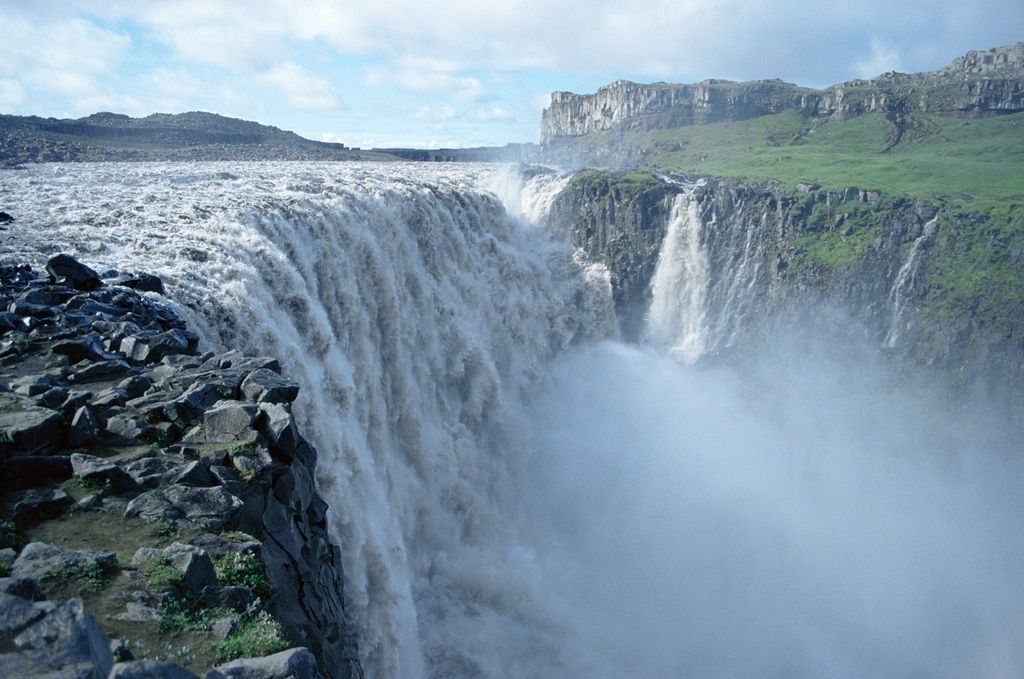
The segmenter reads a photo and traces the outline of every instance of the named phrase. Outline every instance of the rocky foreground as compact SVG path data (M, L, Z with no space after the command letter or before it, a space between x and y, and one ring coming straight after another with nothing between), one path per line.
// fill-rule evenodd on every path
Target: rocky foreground
M281 375L276 359L198 352L198 337L160 300L163 284L154 276L96 272L64 254L50 259L45 276L23 266L0 265L0 359L0 639L0 677L277 677L357 676L361 674L343 606L340 554L327 535L326 506L312 483L317 454L298 432L290 409L299 387Z

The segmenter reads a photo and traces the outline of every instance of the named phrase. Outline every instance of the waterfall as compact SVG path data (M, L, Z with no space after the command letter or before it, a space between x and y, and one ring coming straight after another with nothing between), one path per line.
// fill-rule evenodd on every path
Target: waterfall
M652 299L648 317L648 340L656 346L665 347L689 363L696 361L706 350L708 339L706 299L709 281L709 266L707 256L702 244L702 224L698 203L690 192L682 192L674 198L666 234L652 281Z
M365 671L369 677L800 677L1015 676L1024 664L1022 649L1024 468L1019 462L1019 441L1005 424L976 426L932 400L885 389L870 358L851 366L785 336L768 338L744 374L726 365L695 369L686 363L728 346L754 312L767 249L767 216L722 210L692 184L675 197L656 269L646 347L613 342L609 273L530 226L562 179L555 176L512 178L484 165L319 163L82 164L0 171L0 204L18 216L3 235L2 255L39 265L53 252L68 251L98 269L142 270L162 275L170 298L209 347L274 355L302 388L294 412L319 454L317 482L344 559L346 591ZM925 229L896 280L893 302L908 299Z
M524 220L529 224L539 224L550 209L554 200L571 179L573 173L561 173L538 167L507 166L496 172L484 182L484 186L496 194L511 214Z
M524 593L530 589L512 556L518 543L509 520L520 511L509 475L526 396L542 383L549 359L573 344L612 332L607 272L585 266L566 249L509 217L501 203L480 185L492 184L492 168L469 166L259 164L95 164L38 166L4 175L4 205L17 207L19 223L32 226L8 241L7 252L39 265L55 250L71 252L96 268L140 269L161 275L181 312L202 335L206 348L232 348L279 358L287 374L303 386L294 410L319 453L317 484L330 504L330 526L342 544L348 598L368 676L461 676L471 668L506 662L486 647L503 631L520 629L525 641L542 616ZM535 202L514 209L529 216L541 209Z
M900 267L890 292L889 299L892 310L892 314L889 329L883 342L883 346L893 349L908 328L908 323L906 319L906 311L907 299L912 293L916 282L920 261L920 254L934 234L937 227L938 214L924 225L921 235L915 239L912 243L905 262Z

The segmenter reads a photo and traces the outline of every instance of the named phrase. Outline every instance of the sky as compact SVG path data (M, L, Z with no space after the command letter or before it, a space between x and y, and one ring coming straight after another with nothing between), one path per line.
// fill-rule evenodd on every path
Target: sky
M0 113L67 118L107 111L139 115L204 110L274 125L310 138L361 147L460 147L538 141L541 113L552 91L590 92L614 80L693 82L709 78L740 80L777 78L814 88L893 70L908 72L937 69L965 51L1024 41L1024 3L1019 0L861 0L857 2L770 0L453 0L445 2L422 0L93 0L0 0Z

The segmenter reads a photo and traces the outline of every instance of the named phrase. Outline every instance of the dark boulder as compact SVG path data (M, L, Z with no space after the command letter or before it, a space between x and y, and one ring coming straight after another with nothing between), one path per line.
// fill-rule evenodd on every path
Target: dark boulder
M33 488L52 483L60 483L71 477L73 472L69 457L65 456L13 456L4 461L0 470L4 487L9 490Z
M116 465L103 458L90 455L76 453L70 456L71 462L75 475L84 480L99 484L114 493L140 491L141 489L134 479L126 472Z
M236 660L216 667L206 674L206 679L316 679L320 677L314 656L308 649L299 647L261 658L252 658Z
M8 213L4 211L0 211L0 224L5 224L14 221L14 217Z
M162 295L166 292L162 281L158 276L142 273L138 273L133 275L127 276L115 281L115 283L127 287L141 291L152 292L158 293Z
M103 285L102 280L96 271L78 261L69 255L65 254L59 254L49 259L46 266L46 270L55 282L65 281L77 290L88 291L95 290Z
M52 488L33 488L28 490L9 492L5 496L2 504L3 516L12 520L19 526L27 526L40 521L60 515L73 504L73 500L63 491Z
M299 391L299 385L273 371L265 368L261 368L250 373L241 384L241 391L246 399L254 402L289 403L295 400Z

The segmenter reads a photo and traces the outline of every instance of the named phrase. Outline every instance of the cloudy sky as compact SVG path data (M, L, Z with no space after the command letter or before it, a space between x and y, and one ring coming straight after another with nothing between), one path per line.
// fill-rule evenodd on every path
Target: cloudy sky
M857 2L770 0L453 0L441 3L424 0L0 0L0 112L76 118L102 109L136 115L201 109L256 120L311 137L358 146L474 146L538 140L540 113L553 89L588 92L616 79L689 82L711 77L741 80L776 77L813 87L894 70L911 71L936 69L963 52L1024 40L1024 3L1019 0L861 0Z

